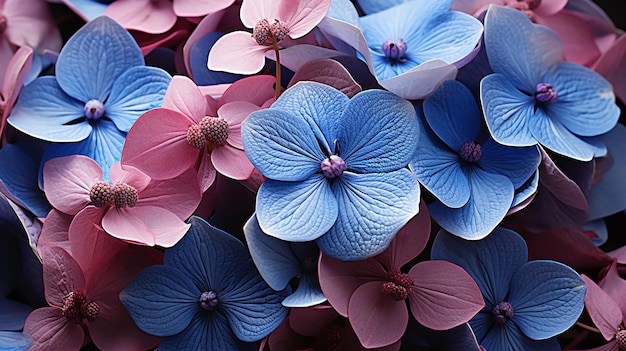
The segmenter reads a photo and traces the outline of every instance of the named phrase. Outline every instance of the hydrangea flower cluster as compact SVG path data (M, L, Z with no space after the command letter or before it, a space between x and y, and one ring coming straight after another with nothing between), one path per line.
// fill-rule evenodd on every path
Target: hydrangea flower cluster
M136 351L187 350L267 351L376 350L512 351L517 350L626 350L626 240L619 233L626 220L626 133L622 111L626 97L626 25L603 0L223 0L0 0L0 241L0 350Z

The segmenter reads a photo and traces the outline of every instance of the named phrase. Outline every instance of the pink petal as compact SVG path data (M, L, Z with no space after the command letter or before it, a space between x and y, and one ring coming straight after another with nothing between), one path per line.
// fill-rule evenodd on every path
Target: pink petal
M319 279L321 288L330 303L337 312L343 316L348 316L348 306L350 298L356 289L365 282L370 281L378 281L384 279L387 273L382 264L373 258L360 261L342 261L323 254L321 254L319 264Z
M2 106L2 111L0 123L0 135L4 135L4 130L6 123L8 117L17 98L25 80L31 68L32 62L32 57L33 51L29 46L24 46L19 48L6 64L0 61L0 67L6 67L6 72L0 72L0 81L2 85L0 106ZM0 56L4 55L0 52Z
M54 209L52 209L48 214L43 224L37 245L40 251L45 246L59 246L65 249L69 252L71 252L68 236L68 232L70 224L73 218L73 216L66 214Z
M99 165L89 157L81 155L75 155L71 156L60 157L48 160L44 165L43 175L44 189L46 196L53 207L69 215L73 215L85 207L90 201L90 191L92 186L97 182L103 180L103 172Z
M294 332L306 336L315 337L321 335L325 327L326 327L339 317L339 314L330 306L322 305L305 308L291 308L289 316L289 325Z
M222 83L224 84L220 84L205 86L199 86L199 88L203 95L212 99L219 99L223 94L233 83ZM216 113L212 114L206 114L212 116L214 116L218 115Z
M250 177L254 169L254 167L249 160L243 150L232 147L228 145L217 147L211 152L211 161L216 170L227 177L237 180L244 180Z
M228 136L227 143L236 148L243 150L243 146L241 138L241 123L247 118L250 113L260 109L258 106L252 103L244 101L238 101L225 104L220 107L218 111L218 116L224 118L228 123Z
M594 324L600 331L602 335L607 341L613 338L617 332L619 327L622 322L623 318L621 311L615 300L599 287L595 282L585 275L583 273L581 276L587 287L587 291L585 297L585 307Z
M553 0L549 1L542 1L538 7L532 11L541 16L548 16L556 14L564 8L568 1L569 0Z
M165 95L162 103L162 107L179 112L183 114L196 123L199 123L204 116L207 108L207 104L205 98L200 91L196 84L189 78L185 76L177 75L172 78Z
M197 170L197 180L200 187L201 192L204 193L214 182L216 178L217 173L212 163L210 154L204 153L206 154L201 155L199 164Z
M40 52L47 50L58 52L61 48L62 44L62 39L58 28L54 22L47 4L39 0L6 0L1 3L3 3L2 14L8 18L8 25L4 34L14 45L21 46L29 46Z
M290 316L287 316L279 326L266 338L261 343L259 350L263 350L268 349L264 346L269 344L269 349L273 351L284 351L303 350L312 344L312 339L298 334L291 329L289 325L290 320Z
M288 30L288 34L291 38L295 39L303 36L312 30L326 16L332 0L302 0L298 1L288 0L279 0L275 3L278 3L279 13L277 17L279 19L286 23Z
M399 269L419 255L426 246L430 237L430 229L431 225L429 213L427 207L423 201L420 204L419 213L410 220L401 228L386 250L376 258L390 270Z
M408 273L414 280L409 297L410 308L413 315L418 322L428 328L436 330L447 330L467 322L477 314L485 305L481 292L474 280L462 268L447 261L435 260L419 262Z
M275 91L274 86L276 77L267 75L256 75L254 76L246 77L236 81L225 90L219 100L219 107L227 103L237 101L247 101L261 107L267 100L275 97Z
M617 303L622 313L624 321L626 319L626 299L624 299L626 292L626 281L619 275L616 260L610 266L605 276L599 283L600 287Z
M173 9L176 15L180 17L195 17L204 16L208 14L211 14L226 8L233 4L234 0L222 0L218 1L212 0L173 0Z
M604 54L595 65L594 69L613 84L613 88L616 96L623 102L626 102L626 80L620 77L626 77L626 67L623 63L626 56L626 35L622 35Z
M198 182L196 181L197 177L196 172L192 170L188 170L175 178L166 180L155 180L139 194L139 199L136 207L147 206L154 206L163 208L177 215L180 219L185 220L194 212L201 200L201 193Z
M33 346L28 350L37 351L61 350L74 351L78 351L82 347L85 335L82 325L71 322L62 315L61 309L45 307L35 310L27 317L23 332L33 337Z
M66 250L60 247L52 246L42 248L41 252L43 272L43 278L46 300L50 305L59 307L63 306L63 298L69 293L76 290L83 290L85 287L85 282L83 274L79 265L70 255Z
M117 162L111 165L110 174L111 181L114 185L117 182L122 182L132 186L140 193L147 187L151 180L149 176L142 172L137 168L130 165L126 165L122 166L121 162Z
M172 45L177 45L188 37L191 31L191 22L184 20L178 20L171 29L163 33L155 35L136 31L132 33L141 50L144 57L150 53L155 49L159 47L163 47L166 48Z
M379 348L370 349L363 347L349 321L347 321L344 326L345 333L342 342L343 350L374 351L396 351L400 350L401 344L401 340L387 346Z
M273 21L273 19L278 19L279 9L281 5L281 1L265 0L247 0L242 2L240 10L240 18L242 23L248 28L253 29L258 22L263 19L267 19L269 21Z
M564 46L564 56L565 60L574 62L583 65L589 64L597 59L601 54L596 44L594 34L589 26L583 19L571 12L563 10L554 15L547 17L538 17L537 22L546 26L555 31L561 36Z
M407 308L404 300L396 301L381 292L381 281L372 281L363 284L355 290L349 302L348 313L349 320L361 344L366 348L371 348L387 346L396 342L401 338L405 331L408 324L409 317Z
M221 37L213 46L208 56L208 69L218 71L224 71L239 74L253 74L258 72L265 66L265 52L271 49L269 46L258 45L249 32L238 31L231 32Z
M121 240L134 244L148 246L154 246L156 241L154 236L149 229L145 222L132 211L128 208L121 209L111 208L102 219L102 228L110 235Z
M121 162L124 167L127 165L136 167L154 179L168 179L178 176L193 166L200 152L189 144L186 138L188 127L195 122L182 114L172 110L157 108L144 113L133 125L129 131L122 152ZM167 163L168 167L163 167L163 163Z
M167 0L118 0L108 5L104 14L112 18L125 28L153 34L164 33L175 25L177 18L173 11L171 1Z

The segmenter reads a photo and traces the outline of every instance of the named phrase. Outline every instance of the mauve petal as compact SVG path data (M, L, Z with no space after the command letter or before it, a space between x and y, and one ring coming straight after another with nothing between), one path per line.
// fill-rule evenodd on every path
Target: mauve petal
M320 336L326 326L327 326L340 316L332 307L325 305L320 305L309 308L295 308L291 310L287 320L289 325L293 331L304 336L315 337Z
M605 291L613 300L617 302L623 315L624 320L626 320L626 300L622 298L626 291L626 281L619 275L618 268L617 264L620 263L619 260L614 260L610 265L608 270L604 278L599 283L603 291Z
M14 1L2 1L3 8L2 11L4 16L8 18L8 25L4 34L13 44L19 46L26 45L31 47L40 52L46 50L57 51L61 49L62 41L61 35L58 28L51 15L50 10L46 3L38 0Z
M371 281L363 284L355 290L350 299L348 309L348 317L353 328L362 345L367 348L384 347L392 344L398 341L404 333L408 324L409 317L407 308L404 300L396 301L390 297L381 292L382 281Z
M274 83L276 81L274 76L266 75L255 75L237 80L224 91L219 101L219 106L223 105L229 102L240 101L247 101L261 107L267 100L275 97Z
M265 19L272 22L274 18L278 19L278 15L281 1L251 1L247 0L242 2L240 13L240 17L241 21L246 27L251 29L254 28L258 21Z
M265 52L271 49L269 46L258 45L249 32L238 31L231 32L221 37L213 46L208 57L208 69L216 71L223 71L240 74L254 74L260 71L265 65Z
M41 253L43 269L43 275L46 301L52 306L62 307L64 303L64 297L69 293L78 290L83 290L85 287L85 279L82 271L79 265L64 248L51 246L42 248Z
M37 244L39 249L40 249L47 245L54 246L61 246L69 252L71 252L68 236L68 232L70 224L73 220L74 216L65 214L57 210L53 209L47 214L45 221L45 225L42 226L40 236Z
M164 33L173 27L176 21L177 17L172 8L171 1L165 0L118 0L108 5L104 14L112 18L125 28L152 34Z
M217 112L218 116L225 119L228 124L228 136L227 143L239 149L243 149L243 144L241 138L241 124L248 116L252 112L261 109L256 105L246 101L240 101L238 102L234 102L221 105Z
M24 333L30 335L33 339L33 346L28 350L37 351L61 350L74 351L79 351L83 344L85 333L81 325L71 322L62 315L61 309L55 308L46 308L38 309L32 312L27 319L25 324Z
M206 114L207 102L197 85L188 77L180 75L175 75L169 85L162 102L162 107L179 112L187 117L195 123L199 123Z
M202 193L200 190L195 170L189 170L173 179L153 181L139 194L139 199L136 206L151 206L160 207L169 211L175 214L182 220L186 220L196 209L201 199Z
M120 162L116 162L111 166L110 170L110 174L111 182L114 184L118 182L122 182L132 186L136 189L139 194L150 184L151 178L147 175L136 168L131 166L125 166L124 168Z
M8 63L0 62L0 67L7 67L4 73L0 68L0 82L2 82L1 90L2 96L0 99L0 106L2 106L2 114L0 114L0 135L4 135L4 130L7 119L19 95L19 93L31 69L32 64L33 52L30 47L24 46L18 49L11 57ZM0 57L4 56L0 51Z
M406 264L418 256L426 246L430 238L431 222L427 206L424 201L421 201L418 214L408 221L398 232L386 250L375 258L385 265L390 270L399 269Z
M211 152L211 160L216 170L227 177L237 180L244 180L249 178L254 168L243 150L232 147L228 145L217 147Z
M585 275L580 275L587 287L587 291L585 297L585 308L594 324L599 330L602 335L607 341L611 339L616 335L623 320L623 316L619 307L614 299L598 286L595 282Z
M626 81L618 77L624 77L626 73L626 65L622 64L624 55L626 57L626 36L621 35L594 65L594 70L602 75L612 83L615 94L622 102L626 102Z
M566 5L568 1L566 0L553 0L551 1L547 1L541 2L537 8L533 9L534 12L542 16L548 16L556 14L562 10Z
M50 159L44 165L43 177L46 196L51 205L62 212L73 216L90 203L90 188L96 183L103 180L103 172L99 165L89 157L81 155L75 155Z

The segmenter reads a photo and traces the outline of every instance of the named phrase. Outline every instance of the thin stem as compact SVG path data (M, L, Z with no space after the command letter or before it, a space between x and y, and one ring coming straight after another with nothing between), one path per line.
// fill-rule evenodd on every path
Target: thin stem
M588 331L593 332L599 334L601 334L601 332L596 328L585 324L580 322L576 322L575 325L579 327Z
M275 52L276 60L275 72L276 80L276 94L275 96L277 100L281 93L281 69L279 53L279 47L275 37L273 41L272 45Z
M587 330L583 330L578 336L562 349L565 351L566 350L570 350L574 348L588 336L591 332Z

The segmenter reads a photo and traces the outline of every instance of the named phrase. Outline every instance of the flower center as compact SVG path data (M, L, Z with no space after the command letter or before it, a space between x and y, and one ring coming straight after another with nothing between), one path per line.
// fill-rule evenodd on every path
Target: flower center
M138 200L138 193L136 189L132 186L122 182L117 182L112 188L114 196L114 204L116 208L134 207Z
M340 176L343 172L343 171L347 170L347 166L344 160L337 155L330 155L329 157L321 162L321 169L325 177L330 178L334 178Z
M199 299L200 305L204 310L208 310L209 311L213 310L218 306L219 302L218 296L216 292L212 291L207 291L209 292L203 292L200 297Z
M393 300L398 301L408 298L410 290L410 287L413 283L413 278L407 274L402 273L398 270L394 270L387 273L386 278L387 281L381 285L381 291L386 295L390 296Z
M104 105L98 100L96 99L92 99L85 104L84 109L85 115L88 121L95 121L101 118L103 115L105 111Z
M620 350L625 351L626 351L626 330L619 330L616 334L615 336L617 345L618 345Z
M225 145L228 138L228 123L224 118L205 116L200 122L199 124L190 125L187 132L187 140L191 146L197 149L203 149L208 142L212 144L212 146L221 146Z
M3 34L5 31L7 27L7 21L8 23L6 16L0 13L0 34Z
M534 94L534 98L536 102L543 103L552 103L557 101L558 95L556 91L552 85L547 83L540 83L536 85L536 90Z
M288 29L285 23L275 18L274 21L271 25L267 19L261 19L255 26L253 30L252 36L259 45L270 46L283 40L287 35Z
M83 291L77 290L72 292L71 292L64 297L64 301L62 309L62 313L67 319L76 323L81 323L84 318L91 322L95 321L97 319L99 312L99 307L97 303L93 302L87 303L86 295Z
M399 62L403 62L407 59L405 57L407 46L403 39L400 38L395 42L389 39L382 43L382 50L385 57L390 63L392 65L393 65Z
M464 161L472 163L478 161L482 156L482 149L481 145L474 141L470 141L472 142L467 142L462 145L459 151L459 155Z
M115 199L113 189L108 182L103 181L99 181L91 187L90 192L90 201L94 206L99 207L108 206L113 205Z
M512 306L507 302L501 302L493 307L491 312L494 316L496 322L500 324L504 324L514 316L514 310Z

